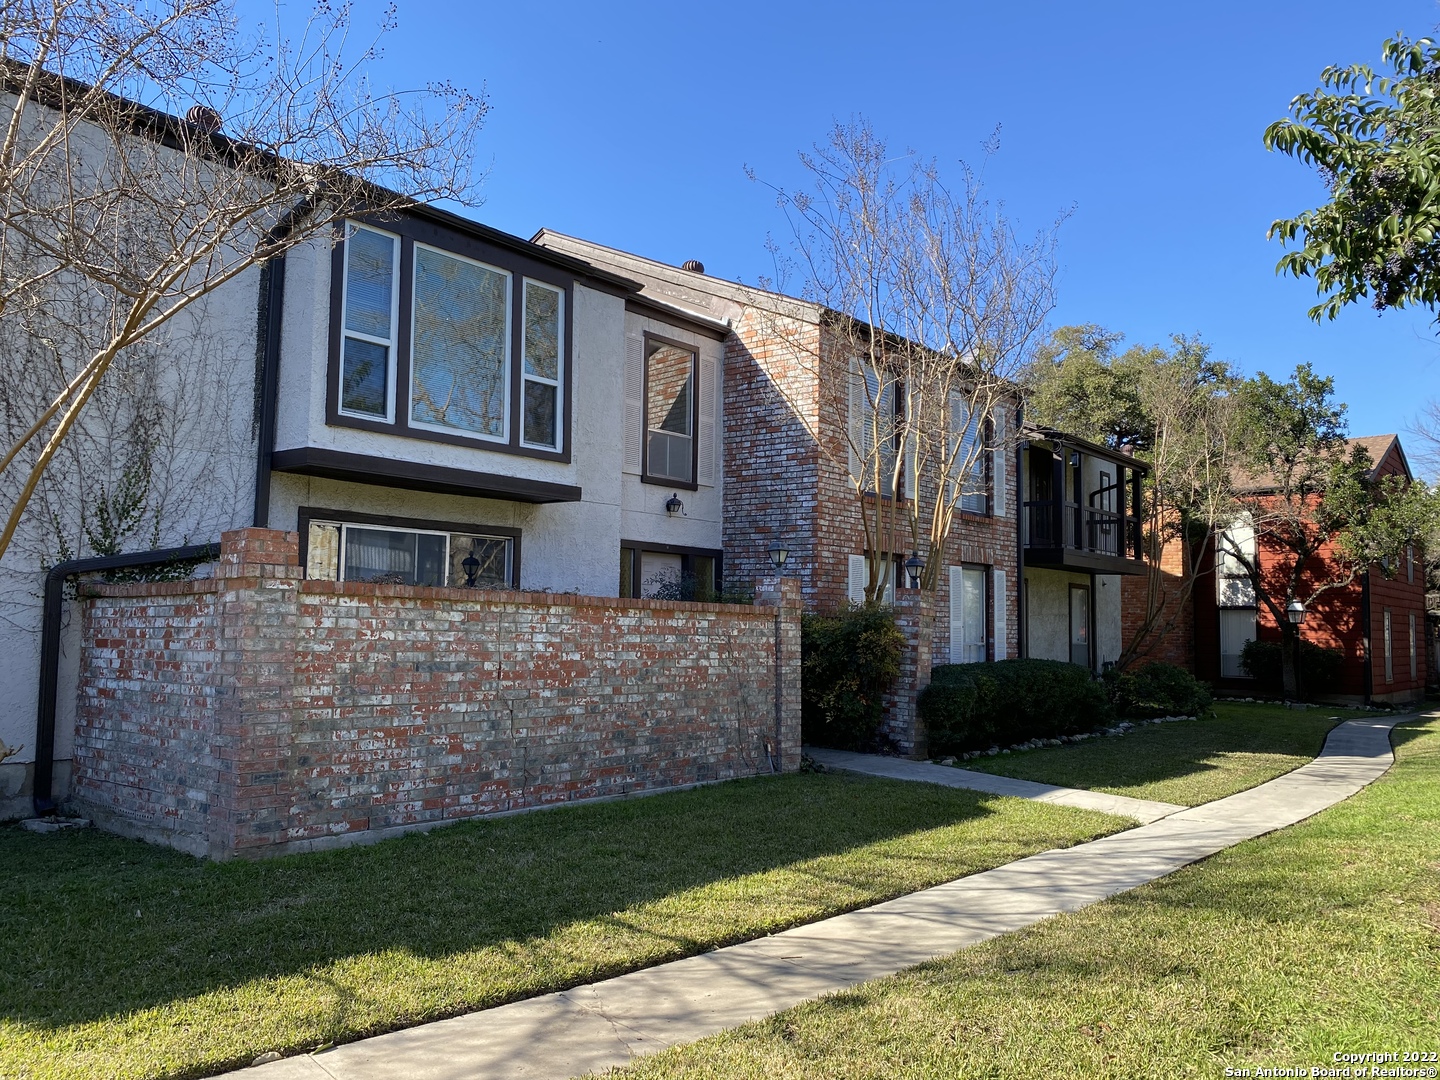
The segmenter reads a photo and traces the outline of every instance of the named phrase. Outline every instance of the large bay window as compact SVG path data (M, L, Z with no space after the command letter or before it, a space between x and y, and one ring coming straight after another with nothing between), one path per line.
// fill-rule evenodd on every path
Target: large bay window
M567 291L563 279L544 281L533 275L547 272L541 263L514 257L459 235L447 236L432 228L420 230L427 239L445 239L446 247L424 242L407 233L348 222L335 256L334 360L330 422L433 440L485 444L490 449L565 459L565 420Z

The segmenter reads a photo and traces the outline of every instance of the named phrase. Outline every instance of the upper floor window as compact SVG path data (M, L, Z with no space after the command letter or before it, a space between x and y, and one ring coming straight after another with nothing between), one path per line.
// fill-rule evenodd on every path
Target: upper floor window
M503 256L457 236L454 242L470 251L450 250L398 233L349 222L337 260L340 272L338 366L331 422L389 430L414 437L495 444L492 448L563 456L566 376L566 290L559 284L528 276L525 265L498 265L477 255Z
M852 367L849 380L848 426L849 460L851 475L863 481L865 492L870 493L876 491L877 473L880 490L889 496L897 473L897 458L900 452L901 413L903 396L899 382L894 380L882 381L880 374L871 366L857 364Z
M696 353L689 348L656 339L647 339L645 351L645 421L646 445L645 478L691 484L695 476L695 407Z
M990 510L983 416L970 410L969 403L962 393L951 393L950 398L950 439L947 444L960 490L958 501L961 510L977 514L988 514Z

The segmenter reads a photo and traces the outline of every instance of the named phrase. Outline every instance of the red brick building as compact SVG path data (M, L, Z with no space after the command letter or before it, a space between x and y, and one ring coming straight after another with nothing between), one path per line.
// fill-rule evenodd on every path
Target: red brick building
M1298 596L1308 607L1300 632L1304 642L1341 651L1344 656L1339 682L1330 695L1347 701L1408 702L1423 696L1427 675L1424 566L1420 551L1413 546L1397 565L1368 567L1348 585L1323 592L1311 602L1309 591L1334 578L1333 545L1328 545L1305 568ZM1280 641L1283 634L1272 613L1254 595L1247 580L1209 545L1199 564L1193 596L1193 672L1223 693L1250 695L1261 691L1239 665L1240 650L1246 640ZM1373 464L1371 477L1398 475L1413 478L1397 435L1379 435L1350 440L1365 450ZM1293 558L1242 526L1230 529L1232 542L1255 553L1262 575L1287 571ZM1127 592L1127 611L1134 604Z

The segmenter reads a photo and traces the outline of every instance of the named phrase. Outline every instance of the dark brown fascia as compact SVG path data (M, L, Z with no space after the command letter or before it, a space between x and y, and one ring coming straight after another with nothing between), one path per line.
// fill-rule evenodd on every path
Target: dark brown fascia
M727 324L696 313L660 302L651 297L641 294L626 297L625 306L627 311L645 317L658 319L672 325L721 341L726 339L732 331Z
M312 447L275 451L270 462L274 471L394 488L534 504L581 501L581 487L535 480Z

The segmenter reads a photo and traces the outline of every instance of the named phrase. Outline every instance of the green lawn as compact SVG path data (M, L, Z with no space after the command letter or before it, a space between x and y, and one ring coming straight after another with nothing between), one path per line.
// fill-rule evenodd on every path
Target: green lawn
M248 1062L261 1051L313 1048L594 980L775 931L1124 828L1129 822L1105 815L942 788L838 774L802 774L733 782L683 792L459 825L370 847L259 862L203 863L167 850L90 831L39 836L8 826L0 835L0 1078L198 1076Z
M1215 715L1204 719L1138 727L1122 737L1092 739L1079 744L980 758L958 763L963 767L1028 780L1191 806L1208 802L1249 788L1290 771L1313 759L1321 750L1326 734L1339 721L1374 713L1328 708L1295 711L1279 706L1224 702L1215 704Z
M1395 732L1398 762L1390 774L1358 795L1295 827L1252 841L1130 893L938 961L648 1059L617 1074L628 1080L744 1077L758 1080L1005 1077L1222 1077L1225 1069L1333 1066L1333 1053L1440 1050L1440 719Z

